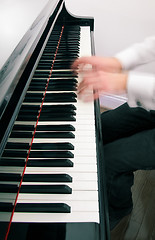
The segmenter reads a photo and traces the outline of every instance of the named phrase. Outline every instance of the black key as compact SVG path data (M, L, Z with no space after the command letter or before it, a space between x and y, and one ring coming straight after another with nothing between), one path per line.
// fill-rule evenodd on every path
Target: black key
M29 86L28 91L45 91L46 87L47 86L38 85L36 86Z
M24 150L23 151L9 150L4 150L2 157L11 157L9 158L14 157L27 158L28 152Z
M75 131L75 128L71 125L69 124L65 124L67 125L38 125L37 127L37 131Z
M25 165L26 160L24 159L18 159L14 158L16 159L12 158L11 159L9 158L1 158L0 161L0 166L13 166L24 167Z
M35 132L35 138L75 138L75 135L71 132L49 132L51 131L47 132L40 132L39 133L39 128L37 128L38 131ZM29 132L25 132L19 131L21 132L15 132L15 131L11 133L10 137L13 138L32 138L33 134L34 133Z
M0 192L3 193L17 193L18 191L19 186L16 184L0 184Z
M24 102L42 102L43 94L44 93L27 93L25 97Z
M57 52L56 57L58 56L62 56L66 55L68 57L72 57L76 56L74 57L78 56L79 52L79 44L78 46L72 45L74 46L70 47L60 44L59 47L59 48ZM52 45L47 45L43 53L42 57L47 56L53 57L55 54L55 47L52 47Z
M31 114L33 116L38 116L39 112L40 111L36 111L32 110L34 111L29 110L31 111L25 110L27 111L23 110L20 110L18 116L19 117L20 116L26 116ZM17 117L17 122L18 120L18 119Z
M35 138L75 138L75 135L71 132L40 132L36 131L35 136Z
M74 110L76 110L76 107L72 104L68 104L64 105L66 104L62 105L58 104L59 105L43 105L42 110L42 112L60 112L58 111L65 112L69 112L74 113Z
M53 69L70 69L71 67L72 62L67 62L69 63L63 62L63 64L61 63L62 61L58 62L55 62L54 65ZM44 70L42 69L48 70L46 69L51 69L52 65L52 62L48 61L50 62L47 62L43 61L45 62L40 61L40 63L38 65L37 69L40 70Z
M25 174L23 178L23 181L28 182L72 182L72 177L70 175L66 174Z
M47 213L70 213L70 206L66 205L68 204L60 203L17 203L15 210L15 212L27 212L44 213L42 212Z
M20 189L20 193L30 193L51 194L70 194L72 193L72 189L69 186L65 185L22 185Z
M61 83L63 84L56 83L58 84L52 84L48 85L47 90L48 91L76 91L77 89L77 85L75 84L68 84L68 85L65 83ZM27 90L32 91L45 91L45 86L43 86L38 83L38 85L33 85L29 86L29 89ZM38 111L36 110L33 111L37 114Z
M68 59L74 61L75 58L76 60L79 56L79 54L57 54L56 59L56 60L59 59ZM43 54L41 58L42 59L48 60L49 58L49 61L52 57L53 59L54 53L52 55L52 53L50 54ZM47 75L48 77L47 72L43 73L45 74L41 73L40 77L42 78L43 77L47 77ZM39 75L37 71L34 75L34 77L39 77ZM68 74L62 73L61 76L63 75L64 77L67 76L68 76Z
M77 49L75 48L79 49L79 45L74 43L73 41L73 44L67 44L67 42L64 43L66 44L62 44L62 43L61 41L59 47L58 51L61 49L66 48L64 49L68 48L75 49L73 48ZM52 48L55 49L53 48L57 46L53 46L53 41L54 41L56 40L52 38L51 40L50 38L45 48L46 49ZM61 39L63 42L63 35ZM79 36L77 34L77 36L79 40ZM64 36L64 31L63 34Z
M51 86L48 86L48 91L76 91L77 90L77 86L75 85L67 85L69 86L65 85L55 85ZM35 87L34 89L30 89L32 90L36 90Z
M76 99L77 95L75 93L71 92L72 93L47 93L45 98L45 102L74 102L78 101Z
M33 136L33 132L22 132L12 131L10 135L10 138L32 138Z
M6 145L5 149L27 149L28 150L30 146L29 145L28 143L18 143L8 142Z
M76 97L77 97L75 93L71 92L72 93L46 93L45 100L43 101L48 102L76 102ZM27 93L25 97L24 102L42 102L42 100L43 94L37 93Z
M27 165L27 167L73 167L73 162L69 159L29 159Z
M74 158L74 155L69 151L41 151L37 150L39 151L31 151L29 157L32 158Z
M62 55L60 54L71 56L78 55L79 51L79 46L74 46L70 47L64 46L61 45L59 48L58 55ZM52 53L51 51L55 49L53 48L49 46L47 46L49 47L45 49L44 54Z
M62 119L68 116L69 118L69 116L73 116L73 115L75 116L76 114L74 110L70 109L63 109L61 112L61 108L59 111L59 108L53 108L55 109L50 108L52 109L46 109L46 110L45 112L43 108L41 114L43 115L47 114L54 118L52 115L56 115L54 116L59 117L59 115Z
M80 49L80 48L78 44L76 45L67 45L67 46L60 44L59 47L58 51L61 52L59 51L64 52L66 52L68 49L68 52L75 53L73 52L78 53ZM48 53L52 52L53 53L52 51L55 51L56 48L51 45L53 44L49 43L48 43L45 48L44 51L44 53Z
M44 79L42 78L43 79L37 78L35 78L33 77L30 84L36 84L34 83L38 84L39 81L41 84L45 84L46 85L49 80L45 78ZM23 104L23 106L24 106L24 105Z
M12 212L13 208L13 204L12 203L0 202L0 212Z
M15 173L0 173L0 181L20 181L21 179L21 174Z
M64 77L73 76L73 71L69 70L71 71L52 71L51 77L59 77L57 76L61 77ZM48 71L44 70L46 71L36 71L34 74L33 78L48 78L50 75L50 70ZM44 59L51 57L51 55L44 55L46 56L42 56L42 58L46 58ZM68 57L67 55L66 57ZM58 58L58 55L57 56ZM63 55L62 56L63 58Z
M52 77L51 80L50 78L49 85L57 84L61 84L61 83L65 85L73 85L78 83L77 79L75 78L75 74L73 78L73 76L69 76L68 78L63 78L59 77L61 78L55 77L56 78ZM60 66L60 64L56 63L57 66ZM64 62L60 63L63 64L63 63Z
M69 78L51 78L48 84L48 86L55 84L65 84L70 85L77 84L78 82L76 78L71 77ZM38 85L42 84L40 85L45 85L47 84L47 80L45 79L33 78L31 82L31 86L32 85L34 86L40 84ZM26 106L29 106L27 105L22 105L22 109L23 108ZM35 109L39 106L37 104L36 107L32 107ZM36 105L31 105L34 106Z
M31 109L32 112L36 110L38 110L39 112L40 106L41 105L27 105L25 104L21 106L20 111L23 110L28 111L26 110L30 111Z
M36 86L38 85L45 88L48 82L48 86L49 85L48 81L44 79L43 80L41 79L34 79L33 81L33 78L29 86L29 87L34 86L38 87Z
M26 113L22 113L22 115L20 111L19 114L17 118L17 121L37 121L38 116L38 112L37 114L35 113L28 113L30 114Z
M23 113L27 114L25 113L30 113L34 115L38 115L39 111L39 109L31 109L29 110L25 109L27 110L23 109L25 110L21 109L19 112L19 114L25 114Z
M47 71L36 71L33 76L33 78L44 78L48 79L50 74L50 69ZM49 56L42 56L43 59L45 59Z
M31 151L29 155L30 158L72 158L75 156L69 151L41 151L37 150L39 151ZM27 154L28 155L27 151L18 151L8 150L4 150L3 157L8 157L12 158L10 157L19 158L17 157L22 158L27 158Z
M56 61L58 60L59 62L60 60L65 61L72 61L72 62L78 57L71 55L73 56L67 56L69 55L63 56L64 55L58 56L57 54ZM47 61L51 60L52 56L53 55L43 55L41 58L42 61L46 61L49 60ZM65 75L66 74L62 75L65 76ZM76 55L78 55L77 53Z
M63 54L65 55L57 55L56 60L62 60L66 61L66 59L70 59L69 60L74 62L79 56L79 54L73 55L67 55ZM68 75L70 74L64 74L60 76L66 77L70 76ZM46 59L45 57L46 60L49 59L50 56L49 55ZM56 74L51 75L54 76L56 76ZM73 76L73 73L72 74Z
M39 118L40 121L76 121L75 117L72 115L75 113L51 113L45 114L47 113L42 113ZM23 119L29 119L30 121L31 117L31 116L27 116L27 117Z
M31 149L34 150L74 150L74 146L70 143L65 142L63 143L33 143Z
M30 105L29 104L29 108L21 108L19 112L21 114L33 113L32 114L38 115L38 114L40 110L40 106L36 109L35 109ZM25 106L27 106L26 104ZM38 106L38 105L37 104L37 106Z
M34 125L26 125L22 124L24 125L21 124L17 125L19 124L15 124L13 128L13 132L15 130L19 131L23 130L24 131L34 131L35 127Z

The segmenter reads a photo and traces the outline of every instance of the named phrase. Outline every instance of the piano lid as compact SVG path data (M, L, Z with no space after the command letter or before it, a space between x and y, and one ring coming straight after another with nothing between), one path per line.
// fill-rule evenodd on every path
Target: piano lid
M48 22L49 17L53 14L56 16L57 13L61 11L64 0L49 0L45 7L44 8L20 41L17 46L3 66L0 73L0 118L1 118L6 107L20 78L33 52Z

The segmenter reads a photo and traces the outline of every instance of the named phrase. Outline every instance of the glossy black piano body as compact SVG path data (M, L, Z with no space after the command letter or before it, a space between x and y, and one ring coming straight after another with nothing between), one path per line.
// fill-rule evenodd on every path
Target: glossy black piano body
M76 40L69 38L69 31L71 30L76 32L77 26L90 26L91 44L91 48L92 54L94 54L93 37L93 32L94 22L92 18L75 17L68 13L63 0L53 0L42 12L31 27L10 57L2 69L1 73L0 88L0 117L0 139L1 143L0 148L0 169L3 169L0 173L0 212L1 216L6 212L10 212L9 219L3 221L3 217L0 217L0 239L23 240L39 239L80 240L105 240L109 239L109 229L105 182L104 173L104 167L102 147L102 141L100 121L100 112L98 100L94 102L95 116L97 163L98 175L99 209L99 222L88 221L80 222L42 222L41 220L36 223L34 221L26 222L12 222L12 218L11 211L16 211L22 207L22 212L26 212L23 208L23 204L17 204L15 208L10 202L6 203L3 198L4 193L8 194L17 193L25 165L27 166L35 164L33 160L26 163L29 146L25 143L9 143L7 139L15 134L18 139L18 129L14 131L15 128L21 128L20 124L15 126L14 124L16 120L22 120L22 114L24 111L24 119L29 120L30 117L34 117L34 121L38 121L35 112L39 111L37 104L32 106L31 111L27 109L27 105L21 108L23 101L31 102L34 97L36 102L41 98L40 93L31 93L33 88L42 92L42 84L31 83L32 78L44 78L47 73L41 62L47 59L41 54L45 53L45 48L51 37L55 37L54 31L60 30L60 35L64 26L65 40L65 50L68 55L68 63L65 63L67 67L78 55L72 52L72 48L68 45ZM47 106L41 109L44 114L40 115L42 121L50 119L50 115L55 121L60 120L62 116L66 117L66 121L75 121L73 104L76 99L75 93L70 96L61 93L57 95L52 93L54 95L46 94L46 101L49 98L52 102L60 101L59 98L72 98L72 104L68 105L68 108L64 110L61 106L57 113L54 106L52 110ZM57 161L48 162L49 153L48 144L32 144L36 151L39 146L43 151L43 157L48 159L43 159L43 161L39 161L40 166L47 166L53 167L58 165ZM72 155L67 155L69 151L64 151L65 157L59 156L59 165L72 166ZM55 212L58 208L58 213L62 210L63 212L70 211L70 207L63 204L50 205L50 211ZM67 73L64 72L58 77L59 83L53 91L65 90L66 86L62 84L61 79ZM17 174L12 173L6 174L4 168L9 166L21 169ZM71 84L67 90L76 91L76 82L74 76ZM67 150L73 147L66 143L60 143L58 148L63 145ZM24 128L31 128L31 138L33 138L33 131L35 131L35 127L25 125ZM22 148L22 156L19 150L19 156L14 156L14 150ZM49 211L48 204L41 206L43 212ZM29 151L30 157L37 158L41 151L37 154L37 150L32 157L32 151ZM44 190L44 187L39 190L45 193L47 191L58 191L54 189ZM36 70L38 66L42 68L41 77ZM22 139L30 136L26 134L22 128L23 134ZM39 133L44 136L44 124ZM26 191L26 187L22 186L19 192ZM68 191L65 186L61 186L61 191ZM52 91L53 87L48 82L48 88ZM66 137L70 136L70 131L75 130L68 130ZM34 206L32 202L28 207L32 207L34 212ZM60 59L63 59L63 53L60 53ZM60 133L55 133L58 138ZM66 175L61 177L66 179ZM57 100L53 99L55 95ZM57 158L54 154L53 158ZM53 148L56 149L53 143ZM73 127L69 125L68 128ZM31 189L32 192L34 185ZM28 89L30 93L27 93Z

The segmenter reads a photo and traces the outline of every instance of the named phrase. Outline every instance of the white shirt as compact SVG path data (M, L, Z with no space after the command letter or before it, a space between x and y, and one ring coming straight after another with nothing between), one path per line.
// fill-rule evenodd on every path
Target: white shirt
M135 107L139 106L144 108L148 110L155 110L155 75L151 74L129 71L127 87L128 101L128 103L130 107ZM143 43L135 44L131 47L117 54L116 57L121 63L124 71L125 70L129 70L133 69L138 66L153 61L155 61L155 36L146 39Z

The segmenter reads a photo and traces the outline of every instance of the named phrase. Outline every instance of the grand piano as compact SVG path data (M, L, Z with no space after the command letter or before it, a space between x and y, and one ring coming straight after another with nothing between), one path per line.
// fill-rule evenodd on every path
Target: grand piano
M74 16L67 11L64 0L51 0L30 28L2 68L0 82L0 165L0 240L29 240L33 239L68 240L106 240L110 239L104 168L104 158L102 144L99 101L85 103L77 98L77 85L80 80L80 76L71 70L71 63L80 56L90 56L95 54L93 37L94 19Z

